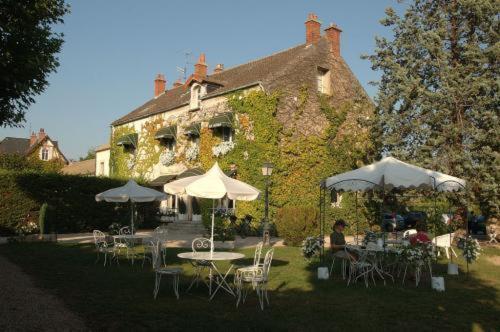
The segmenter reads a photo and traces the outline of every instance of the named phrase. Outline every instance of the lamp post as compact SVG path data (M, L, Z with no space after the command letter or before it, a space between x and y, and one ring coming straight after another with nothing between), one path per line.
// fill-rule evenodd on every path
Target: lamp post
M265 199L265 214L263 232L263 242L266 246L270 243L269 224L269 179L272 173L273 169L273 164L268 162L265 162L262 167L262 173L265 178L266 178Z

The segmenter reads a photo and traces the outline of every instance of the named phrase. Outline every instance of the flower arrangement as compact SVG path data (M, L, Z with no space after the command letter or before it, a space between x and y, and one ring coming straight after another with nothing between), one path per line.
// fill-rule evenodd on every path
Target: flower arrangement
M412 246L404 246L400 248L400 254L403 260L409 264L421 265L424 263L430 262L436 258L436 255L433 249L432 243L427 243L417 242L417 244Z
M319 237L308 237L303 241L302 246L302 253L305 258L309 260L309 259L320 254L324 241L325 240L318 236Z
M480 254L481 249L482 250L478 241L470 236L466 237L468 238L465 238L463 249L463 256L467 262L469 264L476 260Z
M226 155L229 152L235 147L235 143L231 141L224 141L226 142L221 142L221 143L217 145L212 148L212 152L215 157L218 157Z
M185 154L186 158L188 161L192 161L196 160L199 154L199 149L198 145L192 145L186 150Z
M160 161L162 165L167 166L169 166L173 164L175 160L175 152L170 150L166 150L160 154Z

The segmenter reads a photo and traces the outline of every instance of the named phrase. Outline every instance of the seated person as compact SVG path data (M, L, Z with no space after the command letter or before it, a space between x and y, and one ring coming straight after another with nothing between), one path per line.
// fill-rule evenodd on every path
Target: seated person
M431 241L427 233L426 232L426 227L424 223L418 223L416 226L417 233L410 236L410 243L411 245L415 245L418 243L430 243Z
M347 225L345 221L339 218L335 223L333 227L333 231L330 235L330 247L333 253L336 257L347 258L344 250L346 243L345 238L343 232Z

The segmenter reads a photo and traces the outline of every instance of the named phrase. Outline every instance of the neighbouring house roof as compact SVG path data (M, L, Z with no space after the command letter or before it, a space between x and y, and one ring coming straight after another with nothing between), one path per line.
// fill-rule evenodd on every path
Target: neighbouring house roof
M7 137L0 141L0 154L14 154L25 155L28 149L29 149L30 139L22 138Z
M241 65L226 69L220 72L209 74L204 82L216 82L219 86L208 93L202 99L208 98L257 85L261 85L266 90L278 89L281 84L286 84L288 80L300 79L289 74L299 68L316 68L316 66L322 65L321 61L330 53L330 42L324 37L317 43L312 45L302 44L291 48ZM165 112L188 104L190 99L190 91L188 83L166 91L159 96L150 100L126 115L113 122L112 125L120 125L156 114ZM348 81L356 79L342 58L338 58L339 63L335 69L337 73Z
M110 144L108 143L100 145L97 147L96 147L95 151L98 152L108 150L110 150Z
M7 137L0 142L0 154L17 154L21 155L26 156L30 154L43 144L45 141L50 140L66 164L68 160L60 150L58 146L58 141L52 140L47 134L43 139L39 140L34 144L30 146L30 138L21 138Z
M95 164L95 159L88 159L90 160L85 160L71 163L71 164L64 166L61 171L65 174L76 175L95 175L95 169L96 171Z

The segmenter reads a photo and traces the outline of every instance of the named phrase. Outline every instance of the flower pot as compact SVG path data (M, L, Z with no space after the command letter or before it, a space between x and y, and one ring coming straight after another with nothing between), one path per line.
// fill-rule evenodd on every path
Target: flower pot
M192 217L192 221L195 222L201 222L202 220L202 216L198 214L193 214Z
M432 277L431 284L432 289L439 291L445 291L445 287L444 278L442 277Z
M453 263L448 263L448 275L456 275L460 274L458 272L458 265Z
M325 280L329 279L329 272L328 267L324 267L318 267L317 271L318 279L321 280Z

